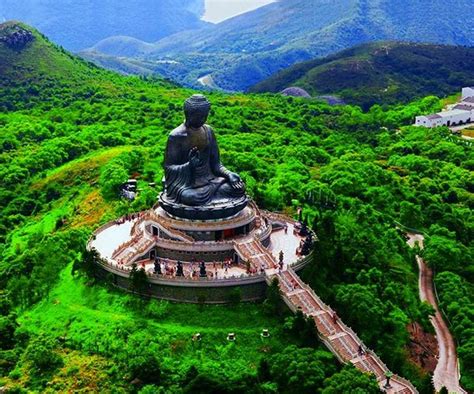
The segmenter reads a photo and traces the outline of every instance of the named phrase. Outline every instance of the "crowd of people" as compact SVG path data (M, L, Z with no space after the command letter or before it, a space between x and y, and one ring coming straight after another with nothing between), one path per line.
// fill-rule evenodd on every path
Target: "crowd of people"
M215 279L222 279L236 276L234 275L229 275L231 268L235 267L244 268L236 264L233 264L231 258L221 262L207 262L201 261L199 262L194 259L190 262L184 263L178 260L171 260L171 259L155 257L154 260L154 267L147 269L149 273L169 278L173 278L180 277L188 279L196 279L200 278ZM141 267L146 270L146 261L141 261Z
M137 212L139 213L126 214L126 215L119 218L114 221L116 225L124 224L125 223L129 221L134 221L132 220L138 219L143 216L145 212Z

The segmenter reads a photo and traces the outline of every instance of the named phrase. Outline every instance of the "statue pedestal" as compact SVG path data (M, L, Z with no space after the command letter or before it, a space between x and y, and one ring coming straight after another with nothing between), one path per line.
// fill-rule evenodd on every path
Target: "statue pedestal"
M217 303L228 303L234 288L240 288L243 301L256 301L265 297L267 272L277 272L278 268L277 256L283 251L284 266L298 270L311 261L311 257L303 258L298 252L303 239L297 232L297 223L290 218L259 210L253 202L249 201L248 205L231 217L213 220L186 219L173 217L161 207L110 222L98 229L91 238L88 244L89 250L96 249L102 259L97 261L98 266L97 275L126 290L130 288L129 275L134 264L140 269L144 269L147 274L149 285L146 291L147 296L174 301Z
M228 218L236 215L246 207L248 203L248 198L244 196L238 199L230 200L224 200L200 206L192 206L177 204L169 200L168 199L164 192L159 195L159 203L163 210L167 212L171 217L189 220L215 220Z

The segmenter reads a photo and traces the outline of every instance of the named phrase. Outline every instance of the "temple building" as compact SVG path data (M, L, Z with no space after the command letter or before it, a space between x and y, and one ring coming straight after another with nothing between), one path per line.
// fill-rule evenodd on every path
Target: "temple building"
M455 105L449 106L447 111L438 112L434 114L417 116L415 119L415 126L421 126L431 128L443 126L451 127L454 126L458 126L474 122L474 87L467 87L462 89L461 101Z

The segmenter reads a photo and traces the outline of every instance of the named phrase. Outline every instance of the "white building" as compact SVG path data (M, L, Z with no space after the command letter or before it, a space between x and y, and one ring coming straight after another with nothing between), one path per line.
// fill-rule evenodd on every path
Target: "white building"
M454 126L469 123L474 120L474 109L470 110L457 109L453 109L449 111L440 112L435 114L423 116L417 116L415 120L415 126L422 126L430 128L442 126Z
M474 97L474 86L472 87L466 87L462 89L462 100L463 100L469 97Z

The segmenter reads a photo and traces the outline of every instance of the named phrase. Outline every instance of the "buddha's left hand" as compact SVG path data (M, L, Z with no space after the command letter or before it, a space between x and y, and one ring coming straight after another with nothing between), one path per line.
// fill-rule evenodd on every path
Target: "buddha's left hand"
M228 178L231 185L233 189L239 190L244 188L244 184L239 175L231 172L231 173L228 174Z

